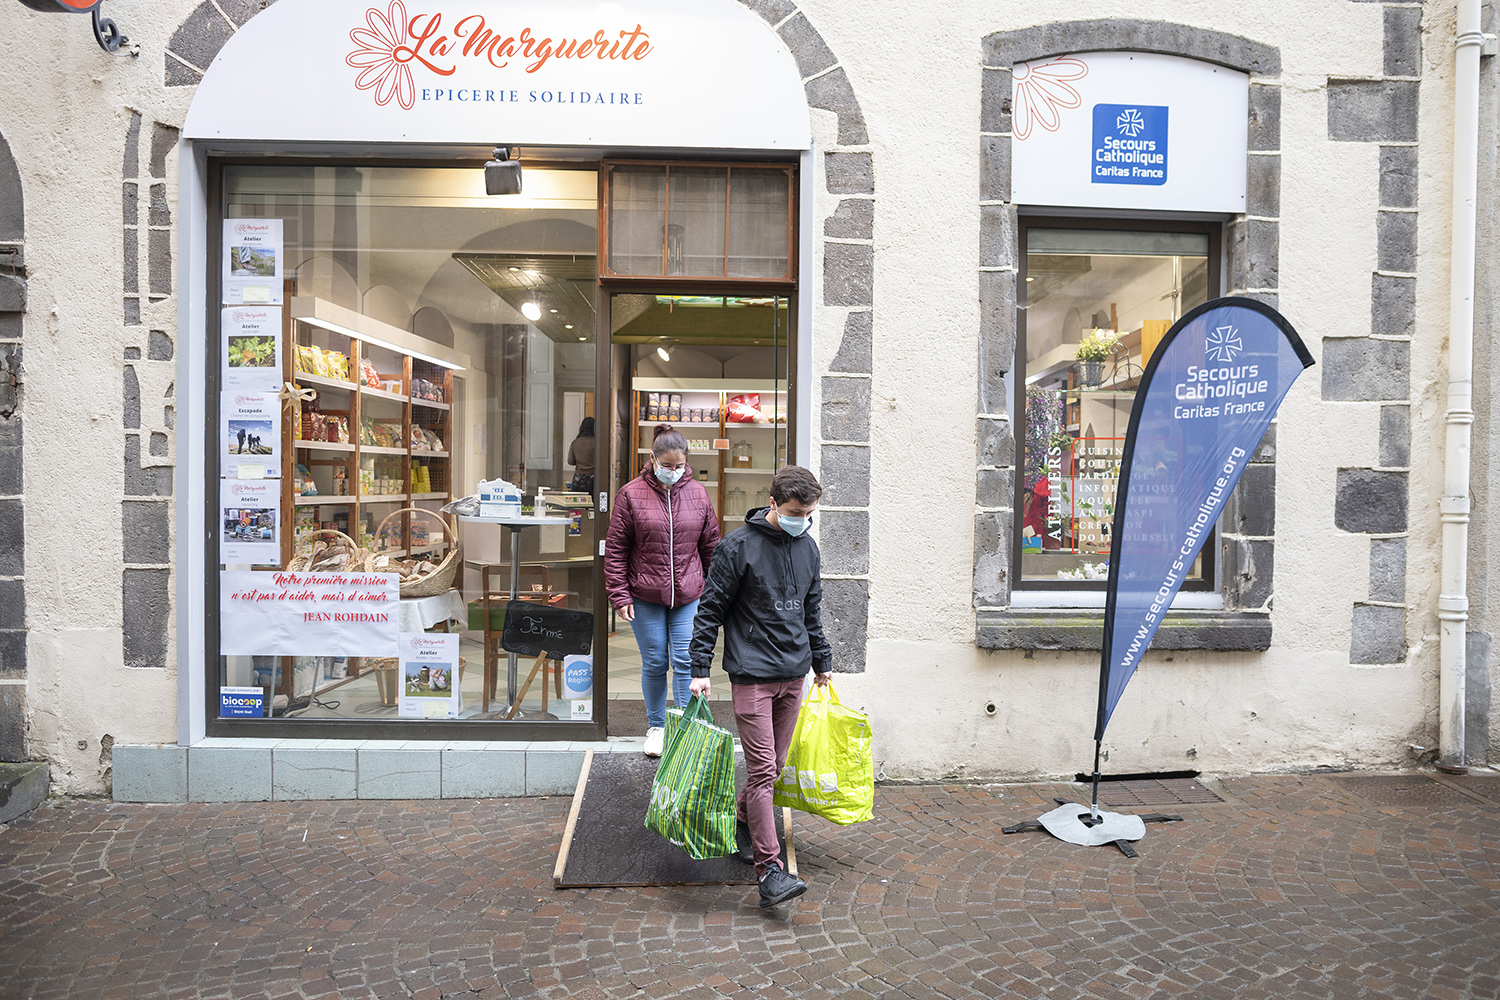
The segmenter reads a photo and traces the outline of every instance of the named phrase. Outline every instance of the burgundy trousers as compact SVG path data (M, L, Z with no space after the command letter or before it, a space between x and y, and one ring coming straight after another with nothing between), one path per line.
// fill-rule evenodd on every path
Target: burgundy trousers
M792 680L753 684L732 684L732 700L747 772L747 781L737 797L737 819L748 824L751 832L757 874L763 874L768 863L779 860L780 850L774 819L773 787L784 765L800 708L805 677Z

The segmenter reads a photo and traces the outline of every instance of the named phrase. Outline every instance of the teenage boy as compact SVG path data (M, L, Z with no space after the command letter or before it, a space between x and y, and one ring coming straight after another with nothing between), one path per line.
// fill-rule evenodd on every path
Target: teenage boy
M804 468L789 465L775 474L770 489L771 506L750 510L745 527L726 536L715 550L695 620L690 649L691 693L709 695L709 676L719 629L725 633L724 668L732 685L732 702L746 764L747 782L736 800L739 840L753 844L753 862L758 876L761 907L770 907L801 895L807 884L783 870L774 818L773 787L784 765L801 704L804 681L810 667L819 686L830 682L831 652L820 621L820 554L816 542L805 534L823 491L816 478Z

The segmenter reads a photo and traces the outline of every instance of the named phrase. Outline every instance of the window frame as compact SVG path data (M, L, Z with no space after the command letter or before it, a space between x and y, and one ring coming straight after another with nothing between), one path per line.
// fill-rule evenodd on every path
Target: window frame
M1028 259L1027 240L1030 229L1114 230L1127 232L1200 234L1208 237L1208 301L1223 295L1223 224L1218 222L1172 219L1149 216L1070 216L1019 214L1016 229L1017 249L1015 343L1011 370L1010 423L1017 430L1013 436L1013 488L1010 535L1011 591L1035 594L1047 592L1103 594L1107 587L1107 581L1026 580L1022 573L1022 537L1025 485L1027 324L1026 277ZM1183 594L1217 593L1219 589L1218 569L1219 526L1216 522L1201 551L1203 579L1186 581L1180 589Z

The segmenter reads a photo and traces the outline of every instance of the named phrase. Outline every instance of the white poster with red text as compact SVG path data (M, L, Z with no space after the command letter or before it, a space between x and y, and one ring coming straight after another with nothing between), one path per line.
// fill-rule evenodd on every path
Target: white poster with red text
M395 574L351 572L329 573L267 571L226 571L220 577L220 654L225 655L337 656L393 657L398 655L399 577Z

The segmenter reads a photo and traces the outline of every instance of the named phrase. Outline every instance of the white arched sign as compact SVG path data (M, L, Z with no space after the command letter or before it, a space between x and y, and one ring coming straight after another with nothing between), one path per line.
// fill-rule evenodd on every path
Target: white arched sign
M548 0L409 0L281 0L251 20L226 43L200 82L184 126L184 138L286 141L555 145L753 149L805 149L811 146L807 103L795 62L778 36L759 17L731 0Z

